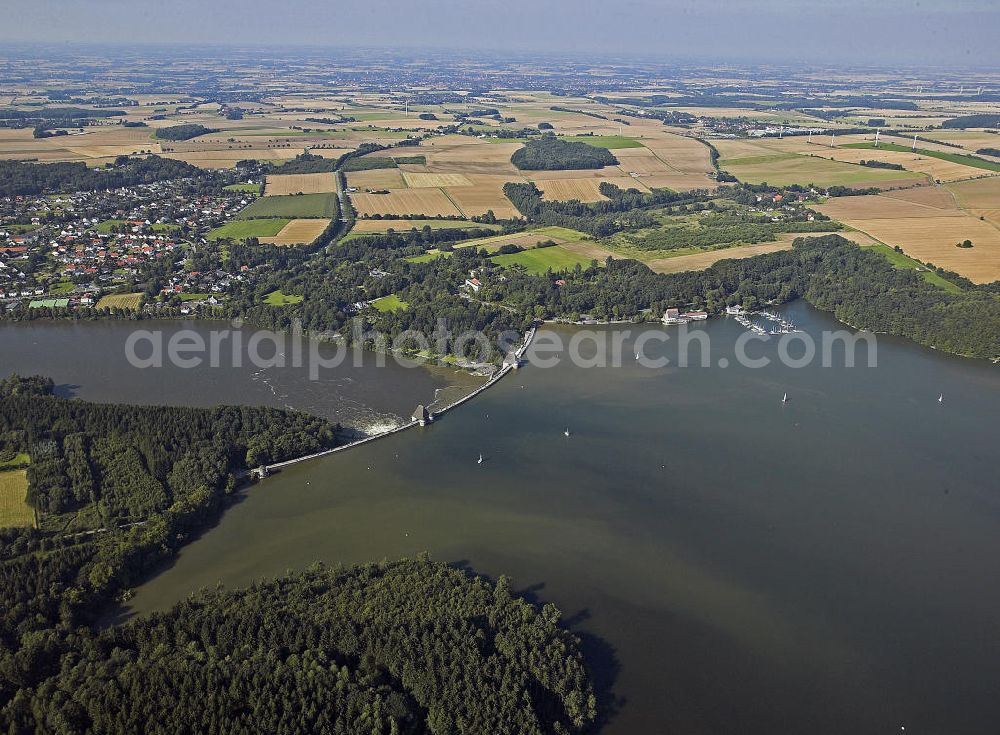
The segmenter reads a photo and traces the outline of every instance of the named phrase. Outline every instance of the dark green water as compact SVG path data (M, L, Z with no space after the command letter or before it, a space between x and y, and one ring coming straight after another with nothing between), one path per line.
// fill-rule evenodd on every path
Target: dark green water
M231 341L221 341L216 368L212 366L208 351L202 355L201 365L181 368L164 359L165 368L136 369L127 360L126 341L136 329L157 333L166 357L169 341L181 332L196 334L209 346L212 331L232 330L230 323L181 321L85 322L36 321L29 323L0 323L0 377L16 371L22 374L42 373L56 380L58 393L94 401L202 406L225 404L265 405L306 411L369 432L394 426L407 420L417 403L432 403L442 390L442 401L455 390L466 392L483 381L460 371L437 368L424 369L411 362L402 365L389 358L381 369L373 368L379 357L369 352L351 351L338 366L318 368L319 381L309 380L309 342L303 342L301 367L294 367L290 337L280 350L288 367L256 367L247 348L252 330L240 330L242 348L234 359ZM269 361L279 350L266 343L254 353ZM318 345L319 356L331 361L336 351L333 345ZM134 350L141 358L150 356L148 341ZM362 364L354 367L356 354Z
M995 367L936 354L904 342L881 339L878 368L647 369L627 359L621 369L525 368L435 424L287 470L257 486L161 574L137 590L131 605L135 613L165 608L203 585L233 585L303 567L315 560L352 562L429 552L438 560L466 563L483 574L511 574L515 587L557 604L585 639L601 685L616 699L603 733L900 733L995 733L1000 675L1000 481L997 422L1000 413L1000 373ZM741 330L733 321L715 320L705 324L717 356L728 355ZM800 302L787 310L809 333L840 326Z

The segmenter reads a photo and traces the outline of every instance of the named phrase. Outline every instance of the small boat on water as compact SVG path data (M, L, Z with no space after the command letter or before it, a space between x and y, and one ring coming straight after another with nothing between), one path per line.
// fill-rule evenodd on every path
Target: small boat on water
M785 392L782 399L782 403L786 403L788 400L787 392Z
M939 395L938 401L939 403L943 403L943 393Z
M480 453L477 463L478 464L482 464L483 462L483 455Z
M567 428L564 432L564 436L568 437L571 435L569 429Z

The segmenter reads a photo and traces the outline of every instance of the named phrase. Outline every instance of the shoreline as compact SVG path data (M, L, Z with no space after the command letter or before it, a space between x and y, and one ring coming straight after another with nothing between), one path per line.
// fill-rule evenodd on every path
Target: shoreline
M420 421L412 419L404 424L312 454L270 465L265 465L263 476L258 470L250 469L236 479L254 478L254 481L266 478L272 471L280 471L285 468L299 463L330 455L381 439L424 424ZM432 412L432 422L449 411L460 406L474 398L497 383L510 372L519 368L515 366L519 362L530 345L538 329L533 326L525 333L523 341L514 353L517 363L506 363L484 383L471 392Z

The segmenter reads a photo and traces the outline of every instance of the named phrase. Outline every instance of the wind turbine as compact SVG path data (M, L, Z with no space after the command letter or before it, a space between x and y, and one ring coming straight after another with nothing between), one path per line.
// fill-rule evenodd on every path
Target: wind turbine
M875 138L874 147L876 148L878 147L879 139L879 135L880 131L877 129Z
M917 134L914 134L913 138L912 151L915 152L916 145L917 141Z

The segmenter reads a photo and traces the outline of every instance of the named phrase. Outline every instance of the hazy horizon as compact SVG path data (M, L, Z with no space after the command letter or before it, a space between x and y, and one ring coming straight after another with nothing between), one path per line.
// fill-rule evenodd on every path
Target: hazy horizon
M859 67L886 64L903 66L1000 68L1000 4L977 0L942 3L896 0L877 3L847 0L835 7L819 2L720 0L706 2L633 0L616 6L594 0L556 0L543 5L516 0L495 7L455 0L415 3L375 0L362 4L328 3L307 0L279 5L253 0L223 0L209 4L180 0L168 5L142 0L97 0L75 3L64 0L7 0L7 22L0 36L5 43L47 44L186 45L352 48L356 47L526 53L614 55L686 61L716 59L735 62L834 64Z

